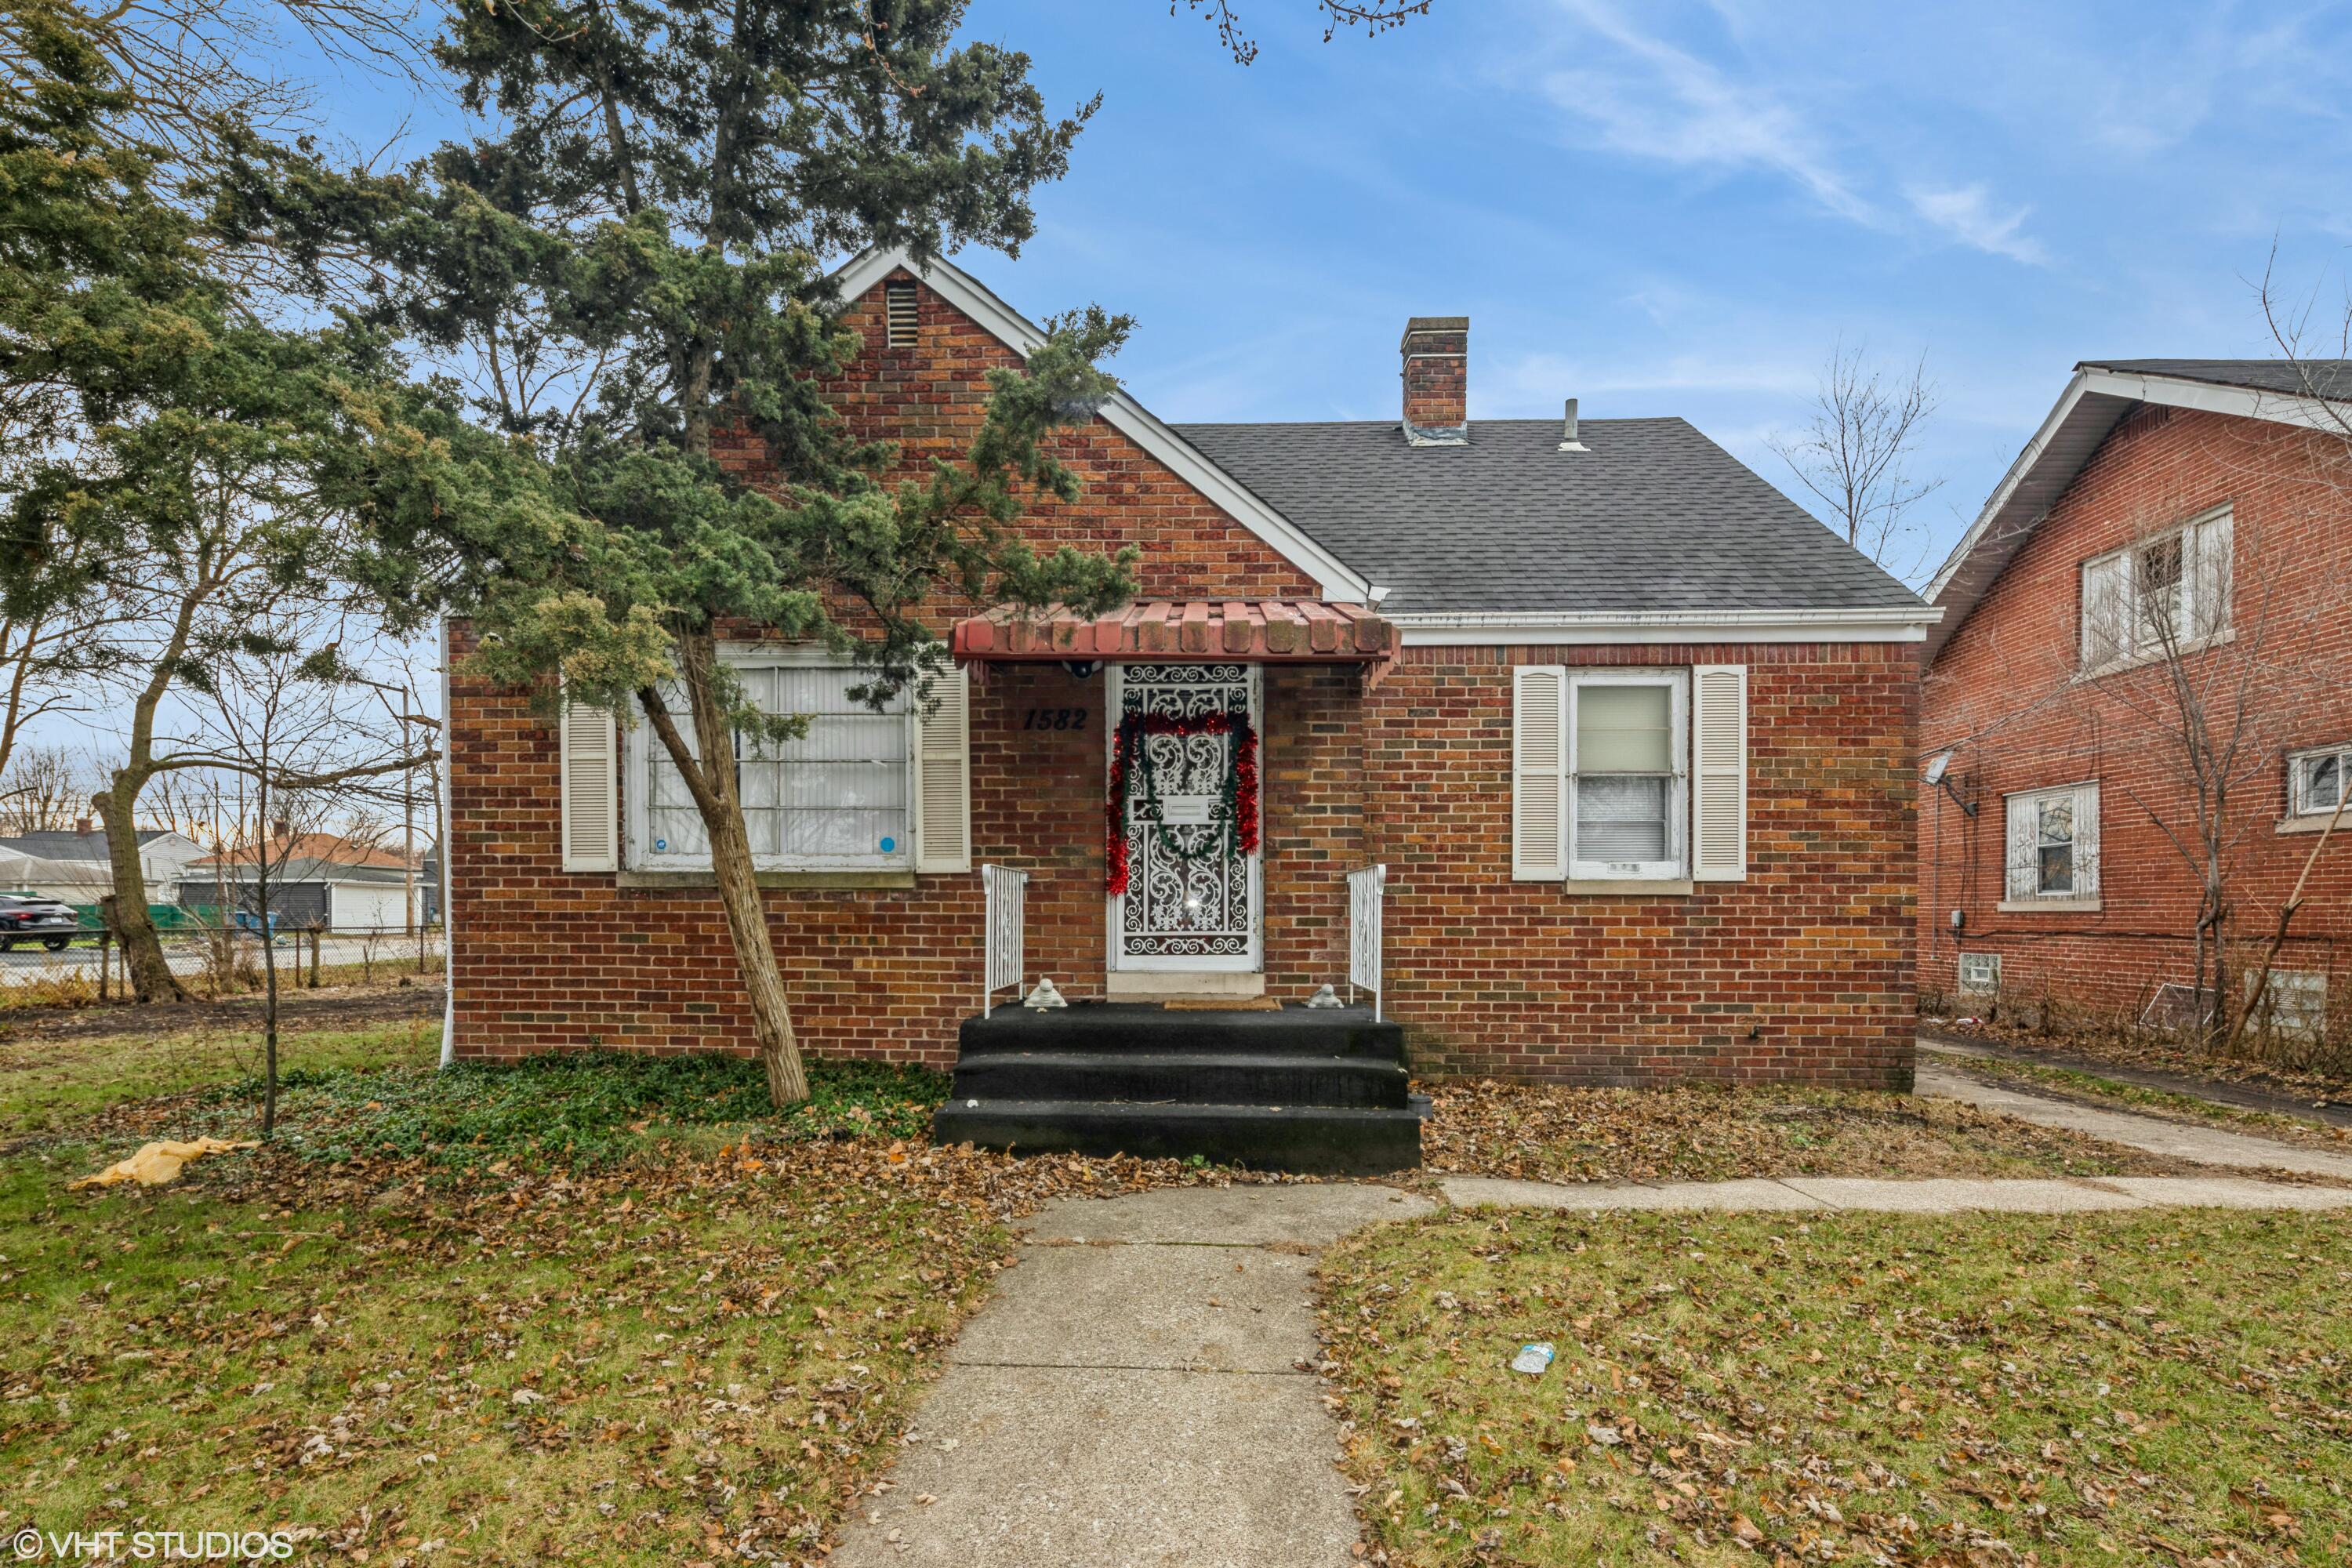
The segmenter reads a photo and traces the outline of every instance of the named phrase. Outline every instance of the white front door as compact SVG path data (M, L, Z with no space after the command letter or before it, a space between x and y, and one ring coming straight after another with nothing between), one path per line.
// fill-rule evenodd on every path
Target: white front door
M1227 733L1139 733L1133 740L1124 789L1129 873L1127 890L1110 898L1110 968L1120 971L1249 973L1262 970L1261 856L1242 851L1229 798L1236 741ZM1228 713L1244 715L1260 738L1260 778L1264 778L1260 667L1240 663L1113 664L1108 672L1113 767L1124 721L1136 715L1189 719Z

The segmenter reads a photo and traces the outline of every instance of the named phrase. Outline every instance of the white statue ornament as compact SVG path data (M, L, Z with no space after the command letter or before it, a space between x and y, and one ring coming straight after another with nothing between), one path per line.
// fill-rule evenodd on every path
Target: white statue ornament
M1042 977L1022 1005L1029 1009L1041 1011L1064 1008L1068 1005L1050 977Z

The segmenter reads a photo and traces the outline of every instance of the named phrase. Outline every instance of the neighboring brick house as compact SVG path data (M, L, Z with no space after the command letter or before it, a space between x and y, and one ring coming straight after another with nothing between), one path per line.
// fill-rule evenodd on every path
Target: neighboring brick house
M2306 901L2284 948L2273 1022L2305 1031L2322 1026L2352 977L2352 831L2312 858L2352 759L2352 479L2339 413L2304 396L2306 376L2331 389L2352 365L2153 360L2084 363L1930 587L1929 601L1948 613L1929 636L1921 733L1929 783L1921 795L1918 948L1923 991L1977 1011L1996 996L2174 1021L2189 1015L2200 878L2176 840L2199 849L2199 807L2217 792L2193 784L2181 695L2204 714L2208 774L2226 783L2213 841L2223 852L2232 953L2272 931L2280 906L2309 861Z
M1679 418L1468 421L1465 319L1415 318L1401 348L1404 419L1328 424L1167 426L1123 393L1060 447L1087 486L1080 501L1039 507L1023 525L1039 547L1139 545L1141 599L1126 614L1086 623L961 606L940 618L961 666L934 712L870 715L843 696L848 672L814 650L750 642L735 656L779 710L817 715L808 740L744 764L745 794L799 1026L811 1050L946 1065L982 994L983 864L1027 872L1024 984L1050 975L1067 997L1305 998L1349 974L1349 870L1386 865L1384 1003L1423 1068L1612 1084L1685 1078L1906 1086L1912 1068L1916 657L1933 611ZM598 713L551 721L457 665L452 689L449 862L456 1053L489 1057L562 1047L742 1048L751 1036L695 816L646 742ZM987 369L1016 365L1039 331L954 266L874 255L844 269L845 310L870 347L834 398L859 432L902 441L908 462L960 452L982 406ZM1238 828L1240 716L1258 739L1258 847ZM1120 803L1108 802L1120 714L1135 741ZM726 456L756 477L761 456L747 439Z

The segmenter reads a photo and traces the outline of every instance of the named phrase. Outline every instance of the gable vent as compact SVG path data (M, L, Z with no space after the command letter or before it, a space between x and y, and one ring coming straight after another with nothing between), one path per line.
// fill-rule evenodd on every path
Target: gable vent
M890 279L886 284L887 346L892 348L912 347L916 342L919 321L919 301L916 283L909 279Z

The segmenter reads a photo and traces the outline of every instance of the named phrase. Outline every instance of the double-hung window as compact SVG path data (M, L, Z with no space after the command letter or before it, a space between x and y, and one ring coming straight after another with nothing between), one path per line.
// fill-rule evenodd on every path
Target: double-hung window
M775 870L893 870L911 868L915 720L912 696L903 691L878 711L848 694L869 676L827 652L795 648L764 650L752 646L727 650L730 668L753 704L765 713L801 718L806 728L797 739L777 742L738 732L729 742L755 867ZM640 869L698 869L710 866L709 845L698 811L660 739L642 723L630 731L631 864ZM681 692L667 693L681 731L702 755Z
M2290 754L2288 761L2288 814L2290 817L2325 819L2335 814L2344 798L2348 775L2352 775L2352 744L2309 750ZM2345 823L2352 826L2352 803L2344 807Z
M1569 686L1570 877L1580 879L1675 879L1688 876L1685 827L1687 818L1686 673L1603 670L1572 670Z
M2098 784L2087 784L2015 794L2006 796L2006 905L2030 907L2036 903L2079 903L2098 899Z
M2081 660L2086 672L2167 657L2225 637L2231 626L2231 511L2225 504L2184 524L2084 562L2081 569Z

